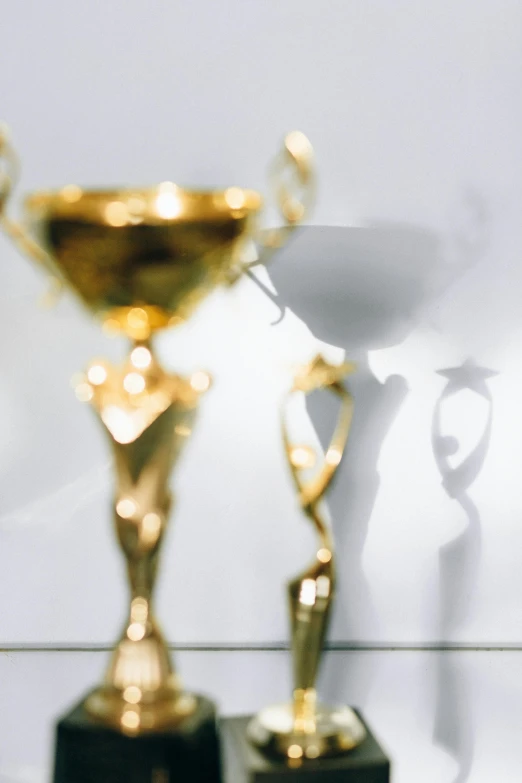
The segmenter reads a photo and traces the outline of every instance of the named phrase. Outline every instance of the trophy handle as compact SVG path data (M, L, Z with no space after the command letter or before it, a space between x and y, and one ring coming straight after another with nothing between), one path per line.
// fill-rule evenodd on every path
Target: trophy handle
M271 188L280 215L285 223L279 228L263 230L257 238L258 254L257 260L244 264L243 271L247 271L255 266L267 263L275 252L286 244L291 234L304 220L310 212L315 201L316 182L313 147L307 137L301 131L294 131L287 134L284 140L283 147L270 166L269 177Z
M58 278L49 255L28 234L21 224L11 219L6 213L6 205L9 199L11 192L19 177L19 159L9 140L9 134L6 126L0 123L0 225L8 237L28 256L44 267L51 276L54 289L59 290L63 285Z

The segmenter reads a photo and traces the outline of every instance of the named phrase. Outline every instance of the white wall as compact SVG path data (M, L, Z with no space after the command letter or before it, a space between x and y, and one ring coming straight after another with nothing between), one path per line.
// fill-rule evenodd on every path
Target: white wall
M238 2L33 2L18 0L4 15L0 56L1 108L24 164L20 191L62 184L150 183L168 178L188 184L243 184L264 189L266 165L286 129L302 128L314 142L321 180L315 226L358 226L345 233L312 228L273 266L272 281L291 294L293 311L276 327L277 309L248 281L207 301L188 328L162 339L164 361L181 371L204 366L213 373L216 385L203 404L197 431L176 477L178 506L164 557L158 610L171 639L182 642L270 642L287 638L281 585L306 559L313 543L296 507L280 447L277 407L295 364L313 354L322 338L356 357L362 367L354 385L358 406L351 444L334 520L340 555L340 594L331 634L336 641L419 642L441 640L502 645L520 640L522 575L518 562L522 546L520 475L522 469L520 268L522 7L506 0L471 2ZM44 281L2 240L0 427L0 639L2 643L108 642L120 627L125 595L121 564L109 523L110 472L107 453L93 416L73 398L67 379L96 355L120 356L122 347L106 339L69 299L51 313L36 306ZM492 399L468 391L442 403L442 432L460 439L455 467L483 434L489 406L493 408L492 432L476 478L452 500L444 490L432 451L433 412L447 380L437 372L468 359L499 374L486 381ZM321 332L316 313L333 301L343 325Z

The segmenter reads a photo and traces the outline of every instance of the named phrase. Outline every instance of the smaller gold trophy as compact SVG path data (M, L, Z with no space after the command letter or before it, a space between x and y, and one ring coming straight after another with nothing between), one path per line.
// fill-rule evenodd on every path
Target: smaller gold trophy
M250 741L273 756L279 755L295 765L303 761L341 754L352 749L362 742L366 734L364 727L353 710L346 706L334 707L318 704L315 684L335 587L334 549L329 526L321 510L321 504L340 464L351 425L353 404L351 396L342 379L355 368L347 362L337 367L328 363L320 356L298 373L287 401L296 393L310 393L324 388L339 397L341 405L337 424L331 441L325 453L322 466L311 480L305 481L303 474L316 466L315 450L307 445L291 445L286 420L287 405L283 417L283 438L288 461L302 510L312 523L319 537L318 546L313 563L288 584L294 680L293 698L291 703L264 708L250 723L247 730Z
M151 340L156 331L185 322L204 298L219 285L231 285L250 266L244 262L251 241L259 241L261 263L280 247L306 214L313 195L312 147L303 133L289 133L272 171L277 200L285 225L261 235L257 224L263 201L257 192L232 186L222 191L189 191L169 181L148 189L132 188L92 191L71 184L56 192L37 192L25 200L28 231L5 215L5 204L16 173L16 159L4 132L0 134L0 218L3 228L28 255L45 266L59 286L70 286L90 312L101 319L105 327L125 335L132 344L127 361L120 369L105 362L94 362L76 387L77 397L91 404L111 445L116 471L113 516L119 543L126 561L130 591L129 611L121 637L113 653L104 682L59 723L54 782L168 780L216 783L221 776L214 706L210 700L184 692L151 607L159 554L172 504L169 482L171 471L191 433L200 395L208 389L211 380L203 371L186 378L165 372L155 358Z

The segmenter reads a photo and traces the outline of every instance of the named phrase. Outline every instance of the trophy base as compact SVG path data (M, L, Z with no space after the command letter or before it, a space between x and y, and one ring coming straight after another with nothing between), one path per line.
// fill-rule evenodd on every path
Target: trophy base
M269 755L282 757L295 760L320 758L342 754L353 749L363 741L366 735L366 731L362 723L353 710L347 706L337 707L317 706L314 731L305 732L295 732L293 704L287 703L265 708L252 719L247 729L247 736L250 742Z
M365 731L365 738L349 752L338 756L316 759L286 759L278 755L271 755L254 746L247 736L247 729L252 720L248 717L225 718L221 720L221 734L227 779L236 783L359 783L390 783L390 762L359 713L354 711Z
M158 731L174 727L183 721L195 711L197 706L196 698L190 694L182 693L168 687L159 692L153 700L148 701L143 700L135 704L130 703L123 698L123 694L119 689L109 686L102 686L91 693L84 702L86 712L95 720L122 732L132 735L149 731Z
M56 733L55 763L53 783L190 783L222 783L220 749L217 730L215 706L211 701L201 696L195 696L195 710L182 721L157 731L149 731L132 736L102 724L91 716L85 707L85 699L59 721Z

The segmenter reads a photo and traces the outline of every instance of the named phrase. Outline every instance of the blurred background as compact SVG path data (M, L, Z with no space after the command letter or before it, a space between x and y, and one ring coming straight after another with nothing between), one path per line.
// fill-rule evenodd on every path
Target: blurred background
M359 705L394 760L394 782L521 780L522 762L517 744L522 718L522 568L521 292L522 208L522 6L515 0L424 0L212 2L19 0L4 7L0 55L1 111L21 160L21 178L9 208L15 215L26 192L73 183L89 186L148 185L168 179L185 185L254 187L270 198L266 168L288 130L302 129L314 144L319 178L318 203L310 224L259 278L273 295L269 296L250 278L206 301L188 325L162 336L157 345L165 365L183 373L204 367L215 378L174 481L176 507L163 555L157 609L187 686L215 695L224 714L252 712L291 691L284 583L308 561L315 543L298 507L283 454L278 406L297 366L319 352L358 362L352 385L356 403L352 436L329 507L338 549L339 589L321 676L322 695ZM49 283L6 240L0 237L4 283L0 289L0 665L0 779L43 780L51 760L52 720L99 678L124 616L126 583L110 520L111 470L108 450L91 410L76 401L68 380L94 357L121 358L124 341L108 339L68 294L51 310L40 305ZM322 440L326 411L316 401L301 412L301 434L309 444Z

